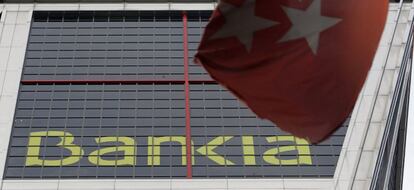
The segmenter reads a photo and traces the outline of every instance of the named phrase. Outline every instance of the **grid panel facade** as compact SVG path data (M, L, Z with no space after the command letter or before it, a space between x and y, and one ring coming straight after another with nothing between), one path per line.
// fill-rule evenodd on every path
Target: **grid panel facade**
M183 50L182 21L181 12L159 11L124 12L103 12L83 12L79 13L73 12L35 12L31 30L24 71L23 80L146 80L152 79L159 80L166 78L171 79L183 79Z
M215 147L215 151L210 153L217 153L223 156L226 167L214 168L214 172L210 171L212 166L214 166L221 162L210 159L202 154L199 160L203 160L203 162L196 162L193 167L193 177L205 178L205 176L209 176L233 178L248 178L255 177L259 178L274 177L332 177L338 160L348 123L348 121L331 137L327 140L317 145L312 145L295 141L292 136L276 127L270 121L258 119L256 115L227 90L216 84L209 85L203 84L198 84L194 85L190 85L191 125L193 139L201 139L203 144L194 146L202 146L218 136L223 137L224 143L220 143L220 147ZM275 148L279 148L280 152L283 148L290 149L286 146L292 146L289 151L277 153L277 157L282 160L288 160L293 159L291 163L283 162L274 162L270 161L274 154L268 151ZM302 163L301 158L306 157L309 156L311 163ZM308 153L299 150L309 148L310 152ZM246 150L246 147L252 148L250 152ZM252 159L252 162L246 161L246 159Z
M285 133L268 121L259 119L230 93L219 85L214 83L202 67L189 63L189 94L185 94L184 69L183 19L181 11L128 11L54 12L34 12L17 105L5 175L5 179L49 178L187 178L186 159L192 159L192 178L256 178L289 177L296 178L319 177L332 177L347 129L347 122L329 139L317 145L311 145L305 140L296 138ZM188 59L192 60L211 11L188 11ZM186 154L186 119L191 124L191 155ZM190 111L190 117L186 118L186 106ZM189 96L189 105L185 103L185 96Z
M188 59L191 60L195 59L194 58L195 53L196 54L199 43L201 40L204 29L208 22L211 12L209 11L190 11L192 12L188 12L188 49L189 55ZM210 76L208 74L203 68L196 64L192 61L190 61L189 66L189 74L190 80L212 80Z

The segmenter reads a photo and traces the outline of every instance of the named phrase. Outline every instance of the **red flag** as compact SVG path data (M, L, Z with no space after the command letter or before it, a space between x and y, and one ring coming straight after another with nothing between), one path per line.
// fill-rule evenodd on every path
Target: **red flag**
M259 117L269 119L279 127L299 137L303 137L315 143L327 138L350 114L370 68L383 30L387 14L388 0L226 0L222 0L212 15L210 22L207 26L196 56L196 62L201 63L213 78L230 90L250 107Z

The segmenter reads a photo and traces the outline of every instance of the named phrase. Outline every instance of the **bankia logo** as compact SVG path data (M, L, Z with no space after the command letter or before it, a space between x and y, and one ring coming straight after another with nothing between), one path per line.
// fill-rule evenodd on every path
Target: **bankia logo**
M87 159L90 165L103 166L129 166L136 165L138 159L144 159L147 166L156 166L163 165L163 162L170 162L162 157L174 155L180 159L181 165L186 165L187 161L186 148L186 136L151 136L143 137L111 136L92 138L94 137L74 137L70 132L62 131L40 131L30 133L28 142L26 160L25 164L27 167L34 166L66 166L76 164L82 159ZM262 137L245 135L243 136L219 136L213 137L207 142L203 144L196 139L192 139L191 143L192 161L193 165L197 164L199 158L205 159L206 158L216 165L220 166L241 165L257 165L259 159L263 162L269 165L312 165L312 161L309 144L306 140L291 136L270 136ZM76 139L79 142L92 140L97 144L93 148L89 147L83 147L75 142ZM52 159L50 151L42 150L46 147L53 147L56 155L59 159ZM241 159L232 159L223 154L233 152L239 152L234 154ZM269 146L255 146L255 141L266 141ZM144 145L137 143L147 141ZM48 156L43 155L48 151ZM57 156L61 155L63 150L63 156L59 157Z

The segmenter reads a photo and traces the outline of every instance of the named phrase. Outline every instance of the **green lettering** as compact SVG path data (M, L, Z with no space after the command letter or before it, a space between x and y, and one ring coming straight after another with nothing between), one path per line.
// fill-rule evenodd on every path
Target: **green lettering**
M227 141L233 138L233 136L220 136L212 140L205 145L197 149L196 151L201 154L207 156L207 158L208 158L213 161L220 165L233 165L235 164L231 161L226 159L222 156L215 152L214 153L214 149L220 145L224 144Z
M30 133L29 142L27 151L26 166L61 166L70 165L76 163L80 161L81 157L84 153L83 149L77 145L73 144L74 138L72 134L68 132L60 131L42 131L40 132L34 132ZM42 137L60 137L60 142L56 145L61 147L70 151L71 152L71 156L62 159L56 160L43 160L39 158L40 154L40 150L41 140Z
M270 164L277 165L292 165L307 164L311 165L312 164L312 160L310 155L310 151L309 144L306 140L292 136L274 136L272 137L268 137L265 139L269 142L288 141L295 142L296 144L297 145L283 146L282 146L278 148L273 148L266 151L263 156L264 161ZM276 155L283 152L293 151L295 150L299 151L298 152L298 159L290 159L284 160L278 159Z
M95 140L98 144L100 143L113 142L122 142L124 145L112 147L107 147L99 149L94 151L88 156L88 160L92 163L96 165L103 166L112 166L131 165L135 165L136 163L136 159L135 155L136 149L136 144L134 139L129 137L102 137L100 138L96 138ZM123 159L115 160L108 160L102 159L102 155L113 152L117 152L118 151L123 151L124 153L124 157Z

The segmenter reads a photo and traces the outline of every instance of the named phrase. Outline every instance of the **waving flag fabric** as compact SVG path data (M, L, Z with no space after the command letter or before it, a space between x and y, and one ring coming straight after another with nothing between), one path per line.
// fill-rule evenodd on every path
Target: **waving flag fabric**
M214 12L206 29L194 61L203 65L210 75L221 84L230 90L250 107L259 117L269 119L282 129L299 137L303 137L315 143L327 138L350 114L368 73L380 39L386 19L388 4L388 0L229 0L222 0Z

